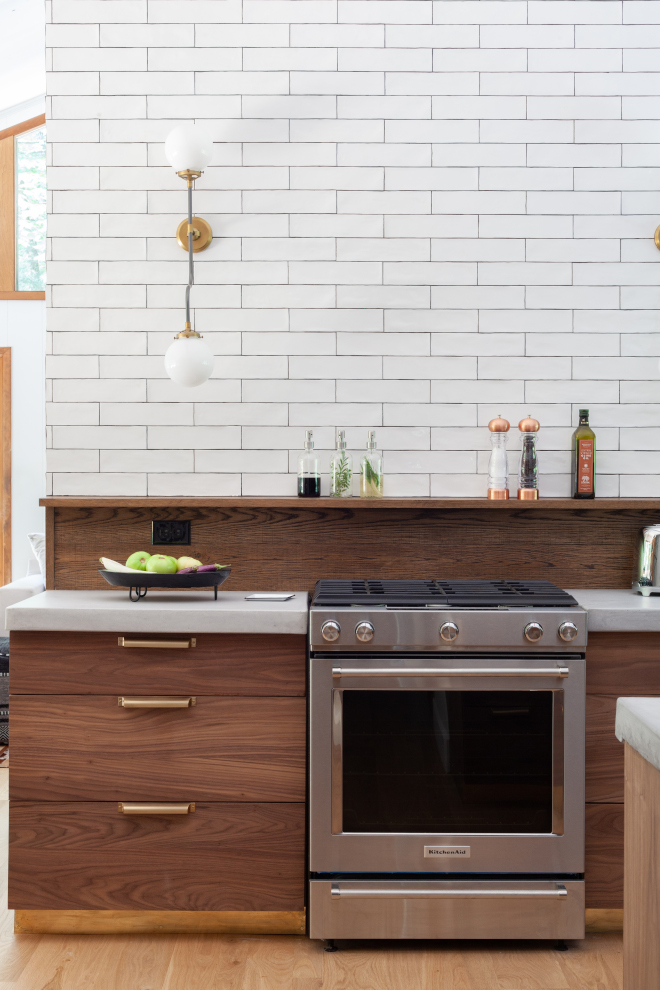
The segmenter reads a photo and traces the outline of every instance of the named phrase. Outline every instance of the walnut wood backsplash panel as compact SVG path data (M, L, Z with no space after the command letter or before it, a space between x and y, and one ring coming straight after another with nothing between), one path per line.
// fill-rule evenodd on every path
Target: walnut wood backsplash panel
M567 500L547 501L523 508L514 503L497 509L478 503L429 508L433 500L411 500L408 508L400 499L362 507L358 500L342 506L324 499L315 504L297 502L293 499L236 499L220 505L176 504L169 507L145 499L117 500L117 504L62 505L63 499L43 501L47 505L48 588L89 589L109 587L97 572L101 554L123 562L135 549L151 550L151 519L191 519L192 545L172 549L210 562L232 563L231 589L311 590L319 577L380 577L507 578L548 579L562 587L623 588L630 585L636 535L642 526L660 518L660 501L607 500L585 507ZM166 547L157 547L155 552L168 552Z

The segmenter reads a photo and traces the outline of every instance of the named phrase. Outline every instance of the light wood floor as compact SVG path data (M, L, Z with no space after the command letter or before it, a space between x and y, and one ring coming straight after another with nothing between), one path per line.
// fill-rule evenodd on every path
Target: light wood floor
M59 936L13 935L13 913L0 907L0 990L622 990L622 944L621 935L592 935L561 954L544 943L412 943L344 943L337 953L325 953L320 943L296 936ZM0 862L5 863L7 819L7 769L0 769ZM6 873L3 867L0 885L0 906L6 904Z

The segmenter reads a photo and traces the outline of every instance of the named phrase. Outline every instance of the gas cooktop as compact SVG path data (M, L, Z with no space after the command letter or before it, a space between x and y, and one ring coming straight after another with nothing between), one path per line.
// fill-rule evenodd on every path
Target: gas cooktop
M565 608L579 605L568 592L547 581L473 581L467 580L447 581L438 579L420 580L362 579L358 580L324 579L317 582L314 593L312 605L317 607L368 606L389 606L406 608L445 607L476 609L501 606L509 608L539 607L544 608Z

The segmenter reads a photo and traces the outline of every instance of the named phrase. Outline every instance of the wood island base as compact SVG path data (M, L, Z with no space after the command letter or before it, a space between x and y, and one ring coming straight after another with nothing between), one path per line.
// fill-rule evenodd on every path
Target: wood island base
M304 909L299 911L134 911L108 910L15 910L14 932L22 934L233 934L304 935L306 930L306 914Z

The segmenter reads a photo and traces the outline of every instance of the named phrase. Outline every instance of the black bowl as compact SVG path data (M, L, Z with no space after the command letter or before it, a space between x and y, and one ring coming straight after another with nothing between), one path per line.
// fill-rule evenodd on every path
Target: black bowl
M231 572L231 566L227 565L221 571L199 573L195 572L187 574L161 574L137 570L133 573L111 571L100 569L99 572L109 584L118 587L129 588L129 597L133 600L132 590L136 589L138 598L144 597L149 588L185 589L194 588L213 588L217 600L217 588L227 580Z

